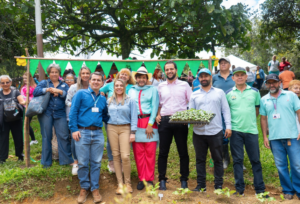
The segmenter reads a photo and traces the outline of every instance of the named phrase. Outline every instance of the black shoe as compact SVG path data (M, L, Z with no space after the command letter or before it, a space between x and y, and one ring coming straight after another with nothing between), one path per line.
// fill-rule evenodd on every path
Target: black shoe
M188 184L187 181L181 181L181 188L185 188L183 189L188 188Z
M233 193L233 195L238 196L244 196L244 192L240 192L236 191L237 192Z
M0 164L4 164L5 162L5 160L0 160Z
M145 186L143 182L144 181L140 181L137 186L137 190L143 190Z
M147 181L147 184L154 186L153 181Z
M52 166L48 166L44 165L43 168L46 169L50 168Z
M196 188L194 189L193 190L193 191L200 192L206 192L206 187L202 188L204 187L202 187L198 184Z
M20 162L24 161L24 157L20 157L19 156L18 161L22 161Z
M166 185L166 180L162 180L161 179L160 184L159 190L165 190L163 191L167 190Z

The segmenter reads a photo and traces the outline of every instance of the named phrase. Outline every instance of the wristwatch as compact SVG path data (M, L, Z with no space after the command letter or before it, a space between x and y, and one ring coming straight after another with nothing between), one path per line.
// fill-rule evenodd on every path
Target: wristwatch
M135 134L136 133L136 129L135 131L131 131L131 134Z

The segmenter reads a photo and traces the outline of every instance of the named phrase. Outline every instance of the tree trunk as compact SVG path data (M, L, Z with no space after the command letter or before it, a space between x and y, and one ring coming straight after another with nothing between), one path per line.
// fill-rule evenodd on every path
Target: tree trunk
M121 47L122 55L122 59L125 59L129 57L131 51L131 47L130 36L126 35L122 36L120 39Z

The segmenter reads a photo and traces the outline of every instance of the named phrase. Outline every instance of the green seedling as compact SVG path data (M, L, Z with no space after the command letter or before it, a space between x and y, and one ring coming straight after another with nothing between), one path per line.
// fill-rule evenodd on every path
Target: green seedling
M280 194L280 198L281 198L283 202L285 199L283 194Z
M237 191L232 190L231 192L230 189L226 187L227 188L222 189L218 189L214 191L215 194L220 195L226 196L229 197L234 193Z
M147 195L152 198L158 198L158 191L157 191L160 186L159 187L159 182L154 185L155 186L149 185L144 179L143 183L144 183Z
M170 117L170 121L189 121L206 122L210 122L211 118L213 117L213 113L207 112L203 110L188 109L190 110L180 111L179 111L174 114Z
M256 197L260 202L271 201L275 201L277 200L273 197L265 198L265 195L266 197L269 193L270 192L265 192L263 193L257 194Z
M173 191L175 192L171 193L177 196L181 199L185 199L185 200L187 199L189 194L193 192L187 188L177 188L177 191Z

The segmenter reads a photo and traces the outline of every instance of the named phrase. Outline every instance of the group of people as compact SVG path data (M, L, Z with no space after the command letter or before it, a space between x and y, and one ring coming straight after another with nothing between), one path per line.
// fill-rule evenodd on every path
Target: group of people
M51 96L47 109L44 113L38 116L41 128L42 140L42 154L41 163L46 169L52 166L52 152L51 141L54 127L57 137L59 153L59 164L64 165L73 165L72 174L78 175L81 191L77 199L78 203L84 203L90 190L96 203L101 202L102 198L99 192L99 182L101 163L104 150L105 141L102 129L104 124L107 134L107 150L109 161L109 168L114 170L117 178L118 186L115 194L121 194L124 186L128 192L133 192L130 175L131 171L130 150L132 146L139 179L137 189L142 190L145 186L144 181L149 185L153 185L156 160L156 151L159 146L158 161L158 177L160 184L159 190L167 190L167 164L170 147L174 137L179 156L181 188L188 188L189 168L189 157L187 143L189 129L187 124L173 124L169 123L170 116L179 111L185 111L187 107L211 112L216 115L209 124L204 126L193 125L193 140L196 156L197 185L193 191L206 192L206 159L209 148L214 164L215 189L222 189L224 170L230 162L229 144L233 161L236 195L243 196L245 188L243 175L244 145L251 163L254 179L255 192L259 194L265 192L265 185L263 181L256 118L261 114L261 125L264 138L264 145L272 151L285 198L292 199L295 192L300 198L300 179L299 160L296 156L300 149L300 137L298 128L300 120L300 102L298 98L300 94L300 81L294 80L289 85L289 91L280 89L280 78L275 74L269 74L266 78L266 86L271 92L262 98L258 90L247 84L247 70L240 67L235 68L231 73L229 69L231 65L229 58L221 58L219 61L220 69L219 73L212 76L211 70L204 68L198 71L197 78L199 85L193 91L188 83L177 79L177 66L175 62L169 60L163 68L166 76L166 81L157 80L158 86L154 86L145 67L140 67L133 76L127 68L120 70L114 81L103 86L104 82L103 75L97 71L93 73L84 65L80 70L76 85L73 76L67 75L64 82L60 80L60 67L53 63L46 69L50 79L41 81L34 89L32 93L34 97L50 92ZM12 98L14 91L10 89L11 79L7 76L1 76L0 81L3 88L0 94ZM0 161L6 161L8 154L8 137L1 133L0 142ZM14 131L12 122L5 122L2 126L7 132ZM17 156L22 159L23 142L18 148ZM19 97L17 92L17 103L25 104L23 97ZM287 156L289 157L292 182L289 175ZM71 133L73 140L68 139ZM266 136L269 128L269 137Z

